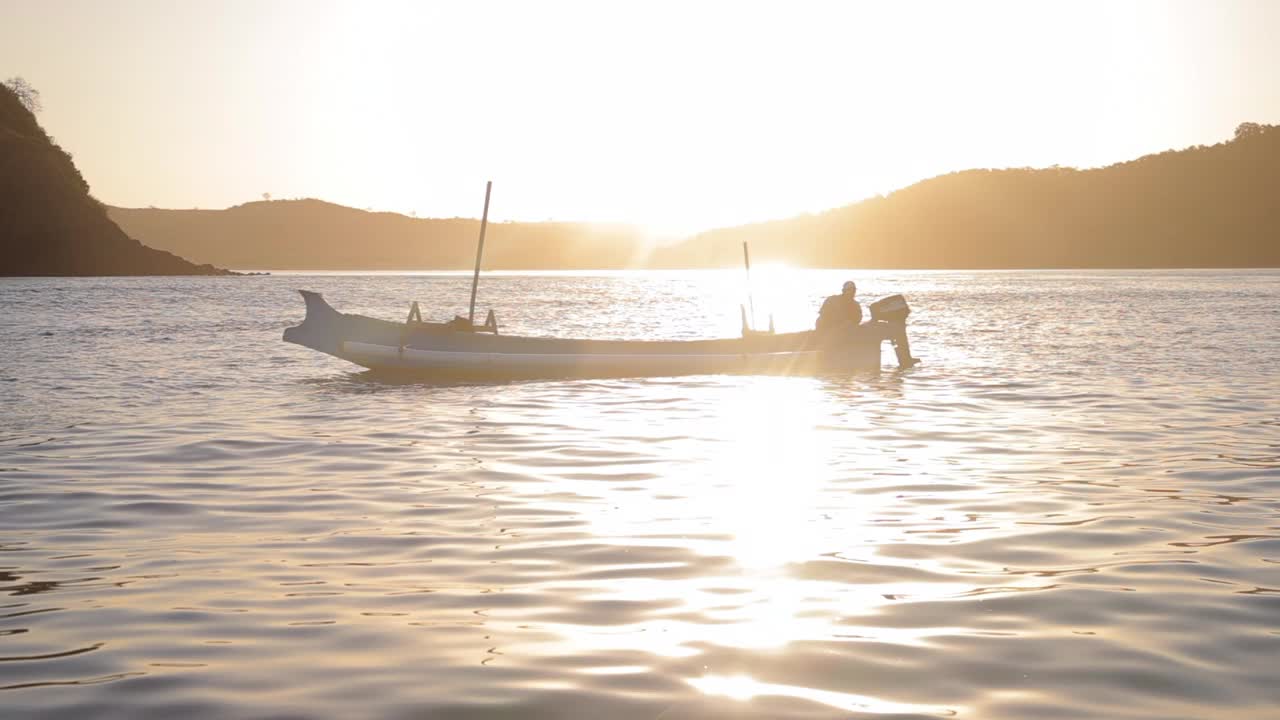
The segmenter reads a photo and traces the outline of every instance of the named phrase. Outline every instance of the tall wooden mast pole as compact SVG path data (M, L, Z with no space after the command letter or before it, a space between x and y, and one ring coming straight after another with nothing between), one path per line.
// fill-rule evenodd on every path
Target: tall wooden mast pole
M746 272L747 289L750 312L751 325L753 330L755 322L754 306L751 289L750 272L750 260L749 256L748 243L744 240L743 245L744 260Z
M478 244L470 298L469 315L469 323L474 326L474 317L477 289L487 224L487 216L489 208L492 181L487 181L485 199Z

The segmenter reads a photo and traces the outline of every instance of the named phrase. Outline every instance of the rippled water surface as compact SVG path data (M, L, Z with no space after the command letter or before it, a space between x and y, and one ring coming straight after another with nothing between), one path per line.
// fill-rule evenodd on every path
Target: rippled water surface
M840 377L701 377L444 386L390 383L279 339L303 314L296 287L320 290L339 308L398 320L416 298L438 319L465 309L468 276L291 276L178 279L0 279L0 715L6 717L513 717L685 718L689 717L1276 718L1280 705L1280 272L854 273L865 297L903 291L912 303L913 348L926 365L876 374ZM743 286L736 272L486 276L480 295L508 332L605 337L693 337L734 334ZM759 271L754 303L783 329L803 327L847 273Z

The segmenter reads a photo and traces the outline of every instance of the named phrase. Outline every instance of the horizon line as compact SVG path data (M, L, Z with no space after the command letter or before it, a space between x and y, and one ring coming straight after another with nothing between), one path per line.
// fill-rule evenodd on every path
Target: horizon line
M1100 170L1167 153L1174 153L1232 143L1239 138L1233 136L1210 145L1198 144L1177 148L1169 148L1103 164L1088 166L1063 166L1056 164L1046 166L996 167L969 167L918 178L906 184L818 210L799 211L790 215L742 222L734 224L701 226L697 229L680 231L660 230L650 223L634 220L581 220L548 218L540 220L506 218L489 220L497 224L567 224L571 225L624 227L648 234L658 239L677 240L690 239L709 232L791 220L807 216L815 216L878 198L886 198L892 194L931 180L961 173L979 171L997 172L1010 171L1047 171L1051 170L1085 172ZM467 216L420 216L390 209L361 208L318 197L276 198L272 197L246 201L220 208L195 206L188 208L148 206L144 207L117 205L100 201L106 207L124 210L153 210L183 212L220 212L252 204L314 201L364 213L398 215L410 220L459 220L480 222L482 218Z

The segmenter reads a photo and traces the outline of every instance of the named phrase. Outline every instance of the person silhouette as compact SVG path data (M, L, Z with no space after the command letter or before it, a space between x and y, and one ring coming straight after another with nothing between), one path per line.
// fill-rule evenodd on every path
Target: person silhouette
M862 308L856 299L857 289L856 284L852 281L847 281L843 284L841 293L827 297L821 306L815 327L818 331L826 331L846 327L860 325L863 315Z

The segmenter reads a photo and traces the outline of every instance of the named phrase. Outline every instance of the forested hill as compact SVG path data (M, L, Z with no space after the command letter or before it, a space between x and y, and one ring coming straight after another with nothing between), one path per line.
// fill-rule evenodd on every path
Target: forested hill
M242 269L353 270L436 269L470 269L474 263L480 220L465 218L439 219L414 218L394 213L365 211L312 199L251 202L222 210L188 210L109 208L112 217L132 234L151 244L205 262ZM487 230L484 263L487 269L558 269L630 267L644 264L642 233L629 226L547 222L531 223L490 223Z
M1280 267L1280 127L1245 123L1230 142L1161 153L1098 169L1076 170L1071 168L971 170L931 178L892 193L821 213L707 232L666 247L652 248L639 230L629 226L568 223L490 223L485 253L486 269L555 269L651 267L736 267L741 261L741 242L750 240L753 259L811 267L942 268ZM469 269L474 261L478 219L422 219L353 209L316 200L251 202L224 210L109 209L113 218L131 234L150 244L199 261L244 269Z
M806 266L891 268L1280 267L1280 126L1244 123L1229 142L1160 153L1098 169L1078 170L1069 168L970 170L932 178L892 193L818 214L706 232L654 257L658 263L678 262L692 266L733 265L740 261L741 241L751 242L752 257Z
M226 273L210 266L197 266L167 252L147 247L127 236L107 215L104 208L89 195L89 188L73 163L70 154L52 142L18 94L11 88L0 84L0 275L181 275Z

